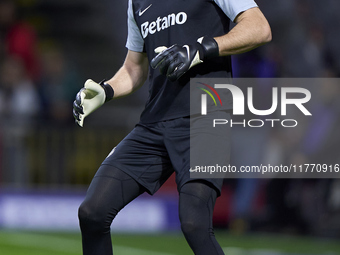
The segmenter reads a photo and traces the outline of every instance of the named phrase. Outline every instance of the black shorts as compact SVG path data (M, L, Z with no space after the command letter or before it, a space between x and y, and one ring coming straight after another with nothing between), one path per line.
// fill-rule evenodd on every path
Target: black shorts
M186 183L194 179L190 177L190 144L196 144L195 148L195 152L200 153L203 157L208 154L205 145L198 142L190 143L190 122L193 123L193 117L185 117L149 124L140 123L114 148L103 162L102 165L109 165L118 168L126 173L147 189L148 194L154 194L170 176L174 171L176 174L176 180L178 191ZM223 142L215 134L215 138L224 144L223 159L224 163L229 163L230 147L230 132L228 131ZM213 185L217 190L219 195L223 182L223 178L193 178L196 179L204 179ZM199 123L200 115L194 118L194 123ZM204 130L200 130L199 138L204 136ZM229 113L224 114L230 118ZM195 139L192 135L191 139Z

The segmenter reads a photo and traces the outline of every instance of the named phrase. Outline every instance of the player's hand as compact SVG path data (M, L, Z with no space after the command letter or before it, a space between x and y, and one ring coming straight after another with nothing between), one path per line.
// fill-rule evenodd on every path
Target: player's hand
M103 80L101 83L97 83L90 79L85 82L84 87L77 93L76 98L73 104L73 115L77 124L83 128L83 123L86 116L87 116L105 103L113 98L114 92L111 86L107 84L105 84Z
M202 37L197 40L196 44L192 45L185 45L181 46L176 44L168 48L164 46L157 47L154 52L159 54L151 60L151 67L155 69L159 68L161 73L167 76L169 80L174 81L178 79L192 67L203 62L207 59L219 56L219 51L217 42L212 38L206 37Z

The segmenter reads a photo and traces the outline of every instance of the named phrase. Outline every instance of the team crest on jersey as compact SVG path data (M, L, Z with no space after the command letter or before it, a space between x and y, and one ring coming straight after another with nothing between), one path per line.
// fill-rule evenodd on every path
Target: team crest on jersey
M151 21L151 22L147 21L141 24L141 30L143 38L144 39L150 34L155 34L155 33L166 29L172 26L179 25L183 25L187 20L187 14L184 12L180 12L176 14L172 13L164 17L158 17L155 21Z

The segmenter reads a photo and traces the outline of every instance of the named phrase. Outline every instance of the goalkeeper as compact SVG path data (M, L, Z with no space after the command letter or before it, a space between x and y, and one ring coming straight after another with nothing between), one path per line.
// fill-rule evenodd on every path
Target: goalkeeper
M131 93L147 81L149 88L149 97L138 124L112 151L99 168L89 187L86 197L79 209L79 216L84 255L108 255L112 253L110 226L117 213L131 201L144 192L154 194L174 171L179 194L179 214L182 232L195 255L203 255L224 254L214 235L212 225L212 215L216 198L220 195L223 179L190 179L190 111L189 84L190 78L208 77L231 78L231 62L230 55L246 52L271 40L271 31L266 19L253 0L180 0L164 1L142 0L129 0L128 11L128 36L126 45L128 50L124 63L120 69L111 79L98 83L91 80L86 81L85 86L76 96L73 113L77 123L83 127L85 117L109 100L121 97ZM236 23L235 27L229 31L229 20ZM230 109L230 104L225 104L226 110ZM223 154L228 158L229 150Z

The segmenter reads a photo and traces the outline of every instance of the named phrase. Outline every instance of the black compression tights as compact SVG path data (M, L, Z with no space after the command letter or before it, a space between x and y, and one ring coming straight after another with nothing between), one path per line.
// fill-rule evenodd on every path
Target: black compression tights
M107 166L101 166L91 183L84 201L79 208L79 218L82 235L83 251L83 255L112 255L112 250L110 227L113 219L122 208L135 198L144 192L144 188L128 175L118 169ZM216 196L216 191L204 183L195 181L183 185L180 194L179 211L182 230L187 241L196 255L219 255L224 253L215 239L212 228L212 214Z
M216 190L203 182L199 181L191 181L182 186L179 196L179 214L182 232L195 255L219 255L224 254L220 246L217 242L214 235L212 221L213 215L213 210L216 198Z

